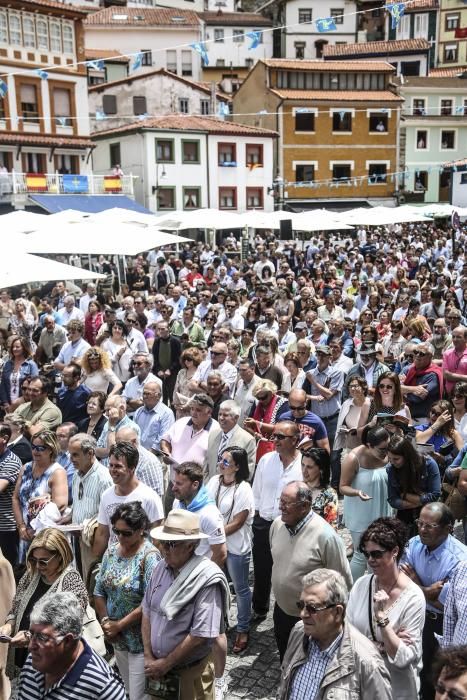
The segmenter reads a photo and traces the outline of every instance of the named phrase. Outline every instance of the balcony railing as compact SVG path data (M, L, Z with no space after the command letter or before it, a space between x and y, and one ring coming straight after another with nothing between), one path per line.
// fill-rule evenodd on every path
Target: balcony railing
M85 175L50 173L0 173L0 197L4 202L5 199L24 198L31 194L91 194L95 195L110 194L124 194L134 198L133 182L134 175L114 175L110 174L104 175L91 173Z

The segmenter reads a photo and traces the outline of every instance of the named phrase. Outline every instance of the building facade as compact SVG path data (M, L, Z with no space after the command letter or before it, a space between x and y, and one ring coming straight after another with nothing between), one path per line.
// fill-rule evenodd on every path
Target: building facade
M377 41L349 44L328 45L324 49L323 56L324 60L386 60L396 68L396 75L428 75L429 65L430 43L425 39L407 39L405 40Z
M429 61L430 67L435 67L437 59L437 41L439 10L439 0L412 0L410 3L406 4L404 14L397 25L393 30L390 14L386 12L386 21L387 25L386 36L390 40L424 39L430 43ZM417 68L416 63L405 66L405 70L404 75L420 75L416 72Z
M457 66L467 66L467 4L461 0L440 0L440 9L438 51L438 66L444 66L448 67Z

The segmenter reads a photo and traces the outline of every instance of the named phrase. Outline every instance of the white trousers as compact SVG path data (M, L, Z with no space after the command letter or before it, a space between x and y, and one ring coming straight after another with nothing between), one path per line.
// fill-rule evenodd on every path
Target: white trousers
M131 653L125 650L114 649L115 656L120 673L124 682L126 692L130 700L150 700L150 697L144 693L145 684L144 661L144 653Z

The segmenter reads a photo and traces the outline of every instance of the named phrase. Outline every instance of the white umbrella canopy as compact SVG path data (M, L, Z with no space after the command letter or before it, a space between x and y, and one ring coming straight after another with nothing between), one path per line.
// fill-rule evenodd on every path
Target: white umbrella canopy
M0 287L4 288L32 282L38 282L63 279L74 280L91 280L105 278L105 275L70 265L26 253L18 252L4 252L0 258Z
M176 211L164 216L157 218L156 223L157 227L172 230L180 230L193 228L208 229L225 229L240 228L244 226L243 219L243 215L215 209L199 209L190 211Z
M92 223L110 223L114 224L125 223L138 224L142 226L154 226L158 225L158 217L153 214L147 214L140 212L118 207L109 209L90 215L89 220Z
M293 215L293 229L297 231L310 231L341 230L349 230L353 229L353 226L338 220L334 212L323 210L317 210L315 211L303 212Z
M6 235L10 233L25 233L36 229L37 227L42 225L43 221L49 218L47 215L34 213L21 210L17 210L0 216L0 228L2 235Z
M364 208L359 208L336 214L339 219L347 223L373 226L377 226L408 222L426 222L430 221L429 217L423 215L423 213L417 212L412 209L408 210L401 208L375 207L370 209Z

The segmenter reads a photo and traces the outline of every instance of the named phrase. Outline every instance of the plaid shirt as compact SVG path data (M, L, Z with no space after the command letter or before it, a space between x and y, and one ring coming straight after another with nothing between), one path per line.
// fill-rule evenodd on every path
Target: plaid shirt
M467 645L467 561L463 561L458 564L452 577L444 608L444 615L442 647Z
M294 675L290 693L289 700L313 700L317 697L328 666L340 645L343 635L343 631L326 650L322 651L315 640L311 639L309 641L308 659L303 665L298 668Z

